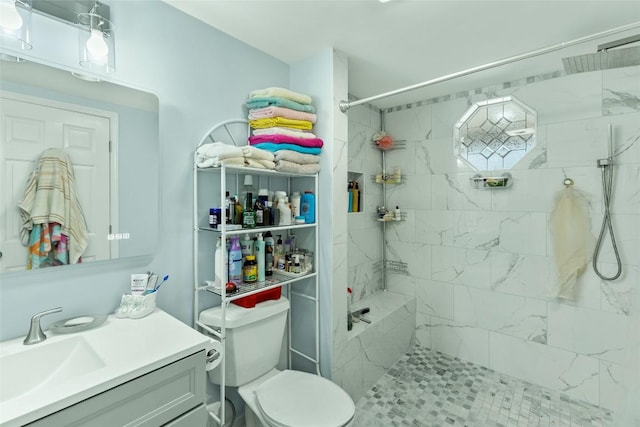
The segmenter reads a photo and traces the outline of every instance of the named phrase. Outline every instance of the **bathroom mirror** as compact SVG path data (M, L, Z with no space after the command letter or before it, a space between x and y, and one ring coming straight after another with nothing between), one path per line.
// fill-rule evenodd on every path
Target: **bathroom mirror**
M454 126L454 138L455 154L474 169L480 171L509 170L519 162L536 144L536 128L537 116L534 110L512 96L507 96L474 103Z
M28 61L2 63L0 77L0 112L1 116L0 157L2 166L0 175L0 253L0 273L27 271L28 248L23 245L20 236L22 222L17 205L24 198L27 181L41 154L48 148L62 148L69 155L74 171L78 196L89 230L89 244L81 259L82 263L106 261L153 254L159 243L159 135L158 98L150 93L102 81L88 81L73 76L67 71ZM54 268L74 268L71 264Z

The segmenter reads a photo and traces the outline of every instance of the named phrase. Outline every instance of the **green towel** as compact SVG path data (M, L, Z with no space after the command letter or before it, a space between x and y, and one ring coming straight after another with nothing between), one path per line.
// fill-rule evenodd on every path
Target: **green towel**
M293 109L294 110L311 113L315 113L315 109L313 105L307 104L301 104L297 102L284 98L278 97L256 97L250 98L244 104L251 109L262 108L270 106L276 106Z

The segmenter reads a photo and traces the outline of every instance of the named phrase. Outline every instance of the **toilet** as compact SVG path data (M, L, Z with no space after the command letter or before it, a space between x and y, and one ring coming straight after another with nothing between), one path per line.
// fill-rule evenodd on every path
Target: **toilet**
M350 396L336 384L320 376L300 371L276 369L278 362L285 331L289 302L285 297L279 299L262 302L251 308L244 308L230 303L226 311L225 386L238 387L238 392L245 403L245 421L247 427L344 427L352 425L356 407ZM202 311L199 316L200 322L212 328L220 328L222 323L221 308L216 307ZM209 371L210 380L215 384L221 384L221 367Z

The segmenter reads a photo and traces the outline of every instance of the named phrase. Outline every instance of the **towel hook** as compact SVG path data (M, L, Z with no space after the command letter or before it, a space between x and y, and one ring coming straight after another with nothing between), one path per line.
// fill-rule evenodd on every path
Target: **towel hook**
M570 178L565 178L563 182L565 186L569 187L574 185L574 181Z

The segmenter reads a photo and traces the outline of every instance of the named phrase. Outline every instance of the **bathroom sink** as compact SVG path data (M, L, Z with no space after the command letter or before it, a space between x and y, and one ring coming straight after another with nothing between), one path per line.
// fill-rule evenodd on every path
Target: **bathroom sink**
M47 336L45 341L31 345L23 345L24 335L0 343L0 427L20 427L73 407L78 404L180 360L204 349L210 339L182 322L157 308L153 313L141 319L119 318L110 315L101 326L90 329L56 332L56 327L44 331ZM46 425L63 425L54 423Z
M99 369L105 367L105 363L91 346L80 336L73 336L66 339L29 346L24 346L17 351L9 354L0 356L0 400L4 402L43 387L68 382Z

